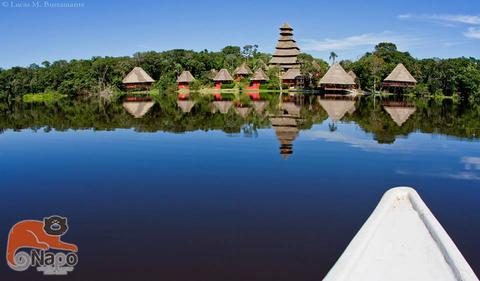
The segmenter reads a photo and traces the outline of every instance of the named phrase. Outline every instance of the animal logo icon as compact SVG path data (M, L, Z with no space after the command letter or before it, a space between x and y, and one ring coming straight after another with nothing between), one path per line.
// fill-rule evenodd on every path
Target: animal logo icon
M43 219L43 221L35 220L24 220L17 223L12 227L8 235L7 250L6 256L9 267L17 271L23 271L30 267L35 259L35 255L39 256L38 251L36 253L33 249L40 250L42 257L49 254L55 257L63 258L63 264L68 263L66 254L56 254L45 252L51 249L55 250L73 252L78 252L78 247L74 244L68 243L61 241L61 237L68 231L67 219L63 217L54 215ZM32 249L31 254L22 251L16 252L23 248L28 248ZM46 258L39 259L38 265L44 266ZM51 267L56 266L53 262L47 265ZM75 254L75 263L77 258ZM58 273L49 273L53 275ZM57 261L53 257L52 260Z

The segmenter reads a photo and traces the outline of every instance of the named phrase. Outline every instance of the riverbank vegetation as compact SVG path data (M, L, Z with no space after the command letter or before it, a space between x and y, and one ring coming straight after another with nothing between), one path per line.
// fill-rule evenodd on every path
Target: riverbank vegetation
M45 61L41 65L33 64L28 67L15 67L5 70L0 69L0 99L21 100L23 95L50 92L56 92L70 97L89 96L103 96L121 92L122 79L133 67L140 66L155 79L154 89L175 91L176 78L184 70L189 70L197 80L191 85L194 90L211 87L212 70L224 68L232 71L245 60L251 69L266 67L271 55L257 51L256 45L247 45L242 48L235 46L227 46L218 52L183 50L179 49L161 52L154 51L137 53L130 57L94 57L90 59L52 62ZM448 96L478 102L480 101L480 60L473 58L433 59L415 59L407 52L398 51L393 43L379 43L372 52L367 53L356 61L342 60L341 64L347 70L353 70L358 77L361 88L368 91L380 90L381 82L398 63L403 63L418 81L418 85L409 93L419 96ZM314 89L328 68L328 62L302 53L299 57L306 80L305 87ZM279 84L278 70L270 67L266 73L272 80L261 89L277 89Z

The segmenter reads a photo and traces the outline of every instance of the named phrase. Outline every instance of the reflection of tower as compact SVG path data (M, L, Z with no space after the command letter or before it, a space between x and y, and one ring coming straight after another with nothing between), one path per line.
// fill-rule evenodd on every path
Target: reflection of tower
M298 124L300 120L300 106L299 106L292 102L286 102L281 105L280 112L270 117L271 124L273 128L280 143L280 153L283 159L287 160L292 153L293 155L293 143L299 134Z

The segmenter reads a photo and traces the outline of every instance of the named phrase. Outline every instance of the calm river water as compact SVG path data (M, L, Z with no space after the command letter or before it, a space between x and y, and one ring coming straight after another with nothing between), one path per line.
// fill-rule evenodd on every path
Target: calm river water
M79 245L79 262L74 271L59 280L218 280L322 280L372 211L385 191L394 186L410 186L416 189L455 242L476 273L480 273L480 108L430 100L374 99L370 97L355 100L309 96L296 98L270 96L261 101L239 107L229 101L213 102L202 100L179 101L166 97L150 101L103 104L92 102L65 102L49 105L3 105L0 109L0 250L4 254L9 228L22 219L38 219L55 214L68 217L69 231L61 240ZM9 269L3 257L0 269L1 280L50 280L34 270L17 273Z

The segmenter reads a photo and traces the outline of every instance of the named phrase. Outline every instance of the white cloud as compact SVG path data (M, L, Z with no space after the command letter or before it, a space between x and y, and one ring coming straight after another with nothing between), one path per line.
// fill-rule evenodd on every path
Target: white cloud
M476 25L480 25L480 15L464 15L456 14L458 15L446 14L424 14L420 15L408 14L403 14L398 16L399 19L406 20L414 20L434 22L444 24L463 24Z
M362 46L373 46L381 42L385 42L402 43L415 40L406 36L393 33L393 32L386 31L379 33L368 33L342 38L333 39L315 40L302 40L301 49L308 51L323 51L344 50L351 49Z
M480 39L480 28L469 27L468 31L467 31L463 33L465 37L476 39Z
M468 170L472 170L472 169L476 170L480 170L480 157L465 156L467 157L463 157L461 160L462 163L465 164L465 169Z

